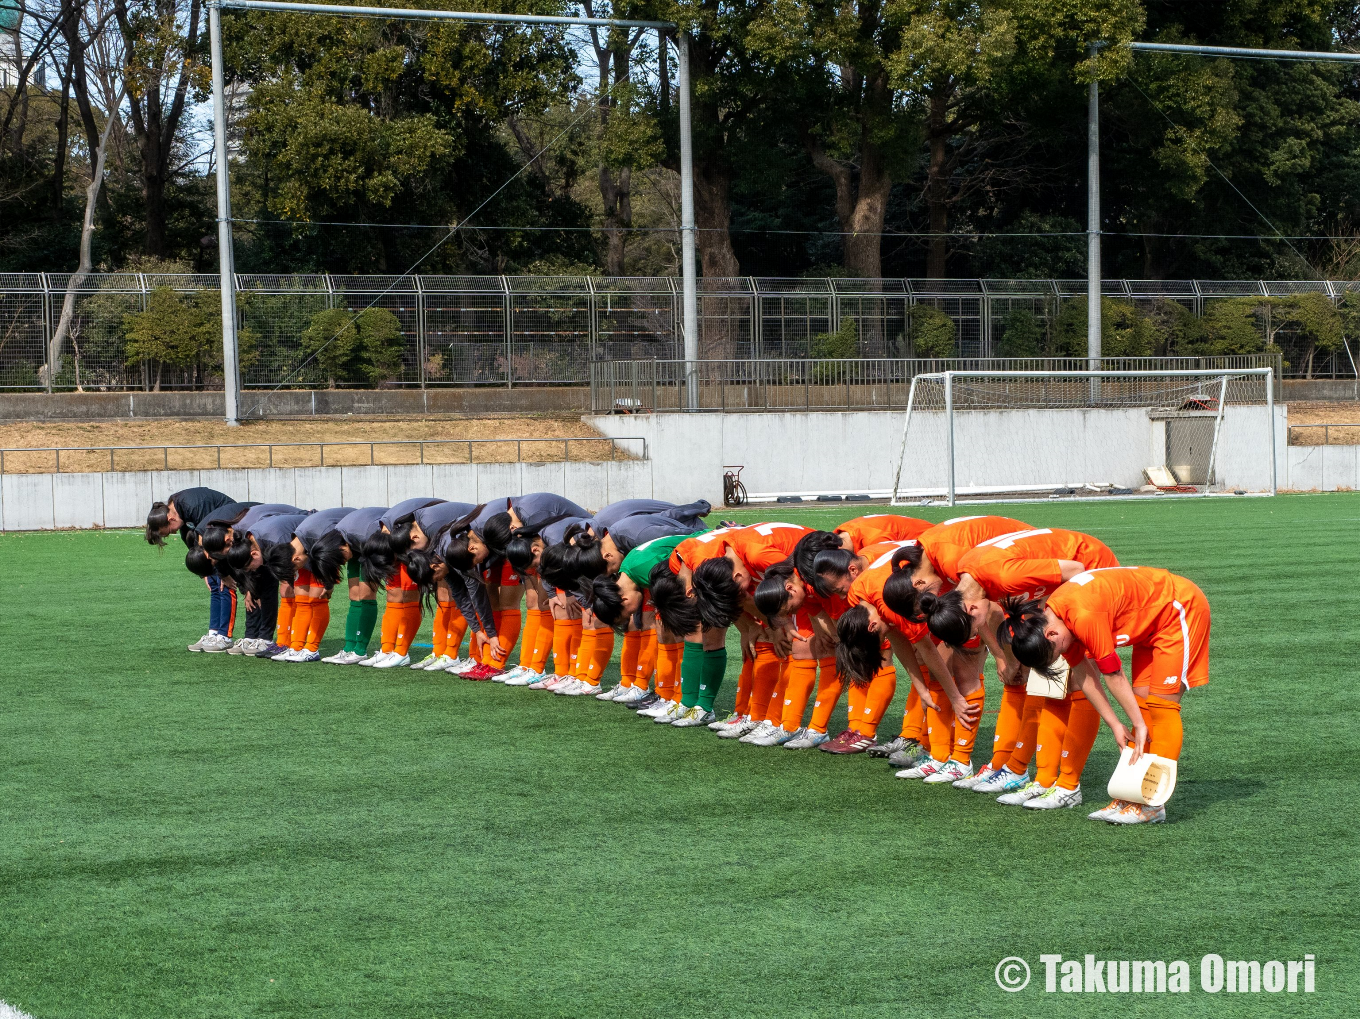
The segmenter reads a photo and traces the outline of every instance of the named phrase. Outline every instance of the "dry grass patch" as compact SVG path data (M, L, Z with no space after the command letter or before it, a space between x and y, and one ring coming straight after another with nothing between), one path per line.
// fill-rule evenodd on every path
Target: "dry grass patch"
M1288 405L1289 435L1289 444L1297 446L1321 445L1325 442L1334 445L1360 445L1360 402L1292 402ZM1327 429L1297 426L1322 424L1352 424L1357 427Z
M232 428L217 420L172 419L96 422L0 422L0 447L23 452L6 452L4 468L7 473L37 473L57 470L57 456L50 447L59 447L61 472L270 467L350 466L372 464L534 462L606 460L627 455L572 414L461 418L315 418L251 422ZM203 449L162 449L166 447L208 446Z

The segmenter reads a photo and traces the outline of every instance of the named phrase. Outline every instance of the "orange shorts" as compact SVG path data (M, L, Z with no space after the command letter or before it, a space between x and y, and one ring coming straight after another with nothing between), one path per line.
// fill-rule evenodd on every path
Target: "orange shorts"
M299 587L317 587L322 586L308 569L302 568L298 568L294 584Z
M397 575L389 586L396 590L407 591L413 591L417 590L417 586L410 576L404 563L399 563Z
M482 573L485 580L489 584L494 584L502 587L511 586L521 586L522 582L520 576L512 565L506 560L502 560L498 566L490 570L483 569Z
M1211 617L1208 601L1197 586L1182 578L1176 578L1174 586L1176 597L1168 614L1167 623L1150 644L1134 647L1132 655L1132 686L1138 688L1147 687L1151 694L1172 693L1207 684L1209 677L1209 640Z

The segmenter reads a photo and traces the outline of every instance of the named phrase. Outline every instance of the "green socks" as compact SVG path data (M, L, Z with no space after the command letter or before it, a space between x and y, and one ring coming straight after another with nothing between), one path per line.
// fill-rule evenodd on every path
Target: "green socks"
M681 691L681 704L685 707L693 707L699 699L702 682L705 653L701 642L685 641L680 669Z
M703 652L702 659L701 681L698 690L698 706L705 711L712 711L714 702L723 681L727 664L727 651L724 647Z
M365 654L377 620L377 600L371 600L350 601L345 626L345 650L359 654Z

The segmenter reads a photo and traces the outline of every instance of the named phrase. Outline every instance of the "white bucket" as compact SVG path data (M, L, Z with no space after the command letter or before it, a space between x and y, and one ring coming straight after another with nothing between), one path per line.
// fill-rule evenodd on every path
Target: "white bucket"
M1177 761L1145 752L1136 763L1129 763L1133 753L1132 747L1125 747L1122 751L1120 761L1109 781L1107 791L1112 798L1156 807L1164 805L1170 798L1175 789L1177 772Z

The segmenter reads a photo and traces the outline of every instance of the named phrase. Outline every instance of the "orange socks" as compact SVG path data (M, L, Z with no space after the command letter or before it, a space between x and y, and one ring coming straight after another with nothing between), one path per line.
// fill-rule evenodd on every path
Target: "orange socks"
M493 619L500 644L504 650L500 656L492 654L488 646L484 645L483 664L496 669L503 669L518 640L522 624L522 618L520 608L493 611Z
M914 684L909 689L901 733L903 738L917 741L919 743L925 743L925 707Z
M1148 749L1152 754L1178 761L1183 745L1183 727L1180 704L1176 701L1154 694L1138 698L1139 706L1149 729Z
M294 598L295 604L292 622L291 648L296 651L301 650L305 647L311 622L313 599L308 595L297 593Z
M573 662L582 638L582 621L578 619L555 619L553 630L553 673L564 677L573 675Z
M550 610L528 610L529 617L537 617L537 627L531 644L526 634L521 646L521 662L537 673L542 674L545 670L548 657L552 649L555 633L555 624ZM525 648L531 648L528 663L525 662Z
M971 756L980 726L981 716L979 712L979 716L972 729L968 729L962 724L956 722L954 729L954 748L952 756L954 760L964 764L971 764ZM979 709L983 706L985 699L985 688L981 687L964 697L970 705L976 705Z
M955 724L955 716L953 708L941 687L936 683L930 683L928 688L937 707L926 709L927 737L932 758L940 763L947 760L951 754Z
M1065 736L1074 699L1070 696L1064 699L1044 698L1036 741L1036 782L1046 787L1052 786L1058 779Z
M751 689L754 677L754 660L743 656L741 670L739 676L734 707L735 713L739 715L748 715Z
M611 627L602 627L589 631L595 636L586 666L585 681L593 686L599 686L603 673L613 654L616 635Z
M1002 700L995 726L991 767L996 770L1006 764L1015 748L1015 742L1022 725L1022 715L1027 696L1024 685L1004 685Z
M834 659L821 659L819 663L819 680L811 718L808 727L820 733L827 733L830 720L844 688L844 683L836 669Z
M420 627L422 615L420 601L414 601L403 603L389 604L389 608L395 608L395 631L393 639L393 650L399 655L407 655ZM384 645L387 638L387 613L384 613Z
M444 655L456 658L468 625L455 603L449 602L438 602L432 624L432 636L433 652L436 657Z
M658 653L656 633L654 629L648 629L640 632L642 637L634 672L634 685L645 690L649 687L653 675L656 670Z
M864 691L862 708L860 712L852 714L849 719L850 727L867 736L875 736L880 722L895 693L896 685L896 675L894 666L890 662L880 668Z
M282 646L291 647L292 635L292 624L295 613L296 599L295 597L281 597L279 600L277 620L277 629L275 642Z
M1014 748L1006 763L1006 767L1011 771L1018 774L1026 771L1035 752L1043 702L1049 698L1026 695L1024 702L1023 711L1018 732L1014 742Z
M631 688L634 684L638 667L638 661L644 636L643 631L639 630L631 630L624 633L620 662L620 685L626 688Z
M323 598L313 599L311 617L306 640L306 650L310 652L317 652L328 627L330 619L329 601Z
M1058 785L1065 789L1076 789L1079 785L1086 762L1098 734L1101 722L1098 713L1083 694L1077 693L1072 696L1068 722L1062 745Z
M786 732L793 732L800 728L803 715L808 701L816 684L818 663L813 659L791 659L786 666L787 679L781 710L781 723Z
M752 720L758 722L766 719L774 691L779 682L781 661L775 654L772 644L762 642L755 645L756 654L751 691L749 699L749 713Z
M381 650L385 653L391 652L395 649L400 618L402 614L400 604L389 601L385 603L381 624Z
M667 645L657 643L656 694L667 701L676 701L680 695L679 684L681 659L683 655L684 645L683 641Z
M578 680L586 681L589 665L593 655L597 632L593 629L586 629L582 627L581 637L576 651L573 655L571 665L572 670L571 675Z
M527 609L523 610L523 624L521 632L520 664L525 665L532 656L539 626L538 610Z

